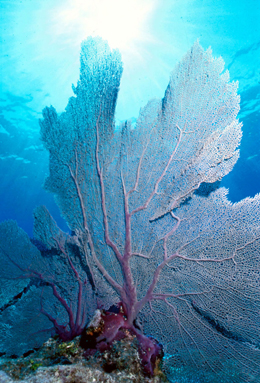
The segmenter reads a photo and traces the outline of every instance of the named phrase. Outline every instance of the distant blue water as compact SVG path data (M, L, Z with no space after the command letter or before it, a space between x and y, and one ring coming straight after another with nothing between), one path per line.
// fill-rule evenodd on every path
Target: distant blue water
M244 118L243 114L252 100L256 100L260 93L260 85L248 89L241 94L241 112L239 116L241 121L243 122L243 135L240 150L240 157L232 172L227 175L222 181L222 185L229 188L229 198L233 203L247 197L253 197L255 194L260 193L260 117L260 110L258 109L248 113Z
M1 67L0 122L0 172L1 176L0 199L0 221L14 218L23 229L32 235L32 211L39 204L46 205L62 229L66 230L66 224L60 217L52 196L41 189L44 179L48 172L47 153L43 151L39 137L38 119L43 108L52 104L60 112L64 111L68 98L72 95L71 84L78 80L80 42L92 33L100 34L114 46L118 46L122 54L124 69L119 95L116 117L118 121L138 116L139 108L145 105L150 98L156 97L162 98L168 82L170 72L198 37L204 49L211 45L214 56L222 55L230 72L231 80L239 80L239 92L241 96L241 119L243 123L243 137L241 147L241 156L232 173L225 177L222 184L230 189L229 198L233 201L237 201L247 196L253 196L260 191L260 168L259 164L260 144L260 82L259 78L260 56L260 4L258 0L235 0L203 1L183 0L149 1L141 0L133 2L130 8L128 1L121 1L122 9L112 0L107 8L97 1L74 2L57 0L35 1L26 0L22 1L4 1L0 2L2 47L0 62Z

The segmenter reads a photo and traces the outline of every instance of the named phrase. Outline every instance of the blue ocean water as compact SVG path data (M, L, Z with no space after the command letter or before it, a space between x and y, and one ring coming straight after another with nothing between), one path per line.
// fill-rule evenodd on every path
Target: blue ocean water
M241 97L241 105L240 118L243 123L243 137L241 145L241 156L233 171L223 179L223 185L229 188L229 198L233 201L237 201L247 196L253 196L260 191L259 145L260 141L259 125L260 113L260 76L259 72L260 50L260 6L258 0L221 0L217 2L213 0L197 1L191 0L167 1L145 0L132 2L122 1L120 7L117 1L104 2L78 1L15 1L1 0L1 63L0 130L0 172L1 176L0 201L0 221L7 219L15 219L28 234L32 236L32 211L38 204L46 204L62 229L66 229L66 224L61 218L51 195L42 190L44 179L48 172L47 155L40 142L38 121L45 106L54 105L60 113L64 110L68 98L72 95L71 84L76 82L78 77L80 44L88 35L99 34L109 42L112 47L119 47L124 64L124 71L119 96L116 115L118 122L138 116L139 110L150 98L157 97L161 98L168 82L170 72L198 37L203 48L212 47L214 56L222 56L230 73L231 80L239 80L239 93ZM109 13L111 23L106 19Z
M95 7L91 1L26 1L1 1L1 53L0 138L0 171L1 177L0 200L0 222L12 218L32 237L33 211L37 205L46 205L62 230L68 231L66 223L61 217L52 195L43 190L42 185L48 173L48 154L45 150L40 139L38 120L44 107L54 105L59 113L64 110L68 99L72 95L71 84L77 82L79 70L79 54L81 41L90 35L101 35L113 48L117 47L121 51L124 69L117 106L116 119L117 126L126 119L136 120L140 108L146 104L148 100L154 97L162 98L169 79L170 72L197 39L204 48L212 47L214 56L222 56L230 73L231 81L239 81L239 94L241 98L241 108L239 117L243 124L243 136L240 148L240 158L232 171L223 179L221 184L229 189L229 199L234 203L246 197L251 197L260 192L260 168L259 163L260 149L260 71L260 4L257 0L242 1L182 0L175 1L167 0L162 2L158 0L114 1L109 2L97 1Z

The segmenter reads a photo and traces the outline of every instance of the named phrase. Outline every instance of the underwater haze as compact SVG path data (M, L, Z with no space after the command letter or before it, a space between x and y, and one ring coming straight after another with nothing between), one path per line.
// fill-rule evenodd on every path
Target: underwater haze
M238 92L241 97L241 110L238 117L243 121L243 136L241 147L240 158L232 172L223 179L222 184L229 188L229 197L231 201L238 201L247 196L253 196L260 191L260 173L259 160L260 136L259 127L260 121L260 5L258 0L203 0L182 0L88 1L30 0L16 1L2 0L0 12L1 43L0 158L1 187L0 192L0 221L7 219L15 219L28 234L32 236L32 211L39 204L46 205L61 227L66 230L66 224L61 218L52 196L42 189L43 182L48 173L48 156L39 139L39 127L38 120L44 107L54 105L59 113L63 111L72 92L71 84L78 81L80 43L90 35L98 35L107 40L110 46L121 51L124 68L116 110L116 122L138 117L140 107L144 106L149 99L156 97L162 98L169 79L169 73L198 38L204 49L211 46L215 57L222 56L230 73L231 80L239 80Z

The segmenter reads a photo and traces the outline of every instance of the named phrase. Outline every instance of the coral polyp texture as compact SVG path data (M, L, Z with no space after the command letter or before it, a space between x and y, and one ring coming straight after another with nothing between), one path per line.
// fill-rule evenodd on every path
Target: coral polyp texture
M49 175L45 181L45 189L54 194L58 206L70 229L70 235L61 231L45 207L37 207L34 216L34 239L30 239L13 221L3 222L0 230L1 280L1 292L0 351L6 355L19 355L42 344L50 335L57 334L64 340L70 340L81 334L95 313L100 312L104 329L95 338L95 349L109 348L115 339L121 339L127 331L139 340L139 354L145 372L152 375L157 356L164 352L163 368L170 380L197 382L256 382L260 375L260 259L259 255L260 235L260 195L232 204L227 197L227 190L220 187L221 178L232 170L239 156L241 125L237 118L239 107L238 84L230 81L222 59L213 57L210 49L204 51L197 41L171 74L169 84L162 100L153 99L142 109L135 125L128 121L116 128L114 122L116 103L122 72L122 65L119 51L111 51L107 43L100 38L89 38L82 44L80 78L64 113L58 115L53 106L45 108L40 123L42 140L49 153Z

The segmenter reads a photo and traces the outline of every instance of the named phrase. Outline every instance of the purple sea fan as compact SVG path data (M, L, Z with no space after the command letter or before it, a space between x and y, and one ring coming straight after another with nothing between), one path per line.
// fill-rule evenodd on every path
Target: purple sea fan
M59 116L53 107L44 109L41 130L42 139L50 154L50 174L45 183L45 188L55 194L56 202L74 235L64 240L68 247L71 240L74 244L74 261L78 268L83 267L95 298L90 301L91 312L95 311L96 297L105 310L121 301L123 309L120 321L114 319L115 337L110 337L108 329L98 340L110 344L123 329L133 330L144 344L144 335L152 335L163 345L165 354L164 368L170 379L182 378L203 382L255 382L260 373L260 321L259 242L260 236L259 195L232 205L227 198L227 190L218 187L221 178L231 171L239 156L238 148L241 138L241 125L238 121L239 101L236 82L231 84L222 59L214 59L210 50L204 51L197 41L173 72L163 100L151 100L141 111L135 127L128 120L117 130L114 126L114 115L122 68L120 55L99 38L88 38L82 45L80 79L64 113ZM56 231L45 235L47 223L40 225L36 214L35 236L51 248L59 243Z

